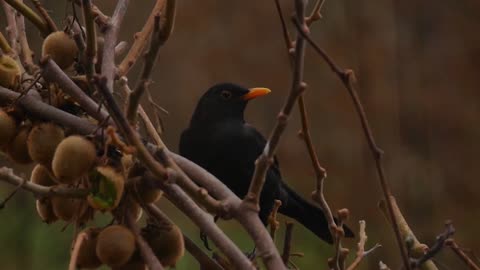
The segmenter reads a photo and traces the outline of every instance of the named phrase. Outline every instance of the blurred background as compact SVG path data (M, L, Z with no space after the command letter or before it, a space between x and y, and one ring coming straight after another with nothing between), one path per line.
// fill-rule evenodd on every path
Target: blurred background
M311 26L312 38L332 56L340 66L353 69L358 77L358 89L378 143L385 152L385 167L388 180L406 218L420 241L431 244L443 229L444 220L451 219L456 229L455 239L463 246L480 252L480 237L477 230L480 225L480 184L478 176L480 97L478 79L480 68L480 2L474 0L412 1L373 0L369 1L326 1L322 13L324 18ZM201 1L179 1L174 33L160 52L151 88L155 101L168 110L170 115L163 118L165 129L163 136L168 146L176 152L181 131L186 127L198 98L212 85L219 82L234 82L248 87L263 86L273 90L270 95L250 103L246 119L267 136L274 124L276 114L282 106L291 84L291 74L274 1L205 0ZM367 257L359 269L377 269L380 259L395 270L400 268L399 254L393 232L376 205L382 197L372 157L350 98L340 82L317 54L307 47L305 70L305 80L309 86L305 95L308 108L313 139L322 165L327 169L326 196L332 209L349 208L351 213L349 224L356 231L361 218L367 221L368 247L380 242L384 246ZM49 226L42 223L35 212L35 202L31 194L20 192L0 212L0 259L3 269L67 269L70 243L74 231L69 227L63 233L61 221ZM299 114L295 111L279 147L278 156L286 181L307 198L314 187L314 176L304 144L296 135L300 127ZM294 263L302 269L326 269L326 260L334 251L301 226L294 227L293 251L305 253L304 258L293 258ZM122 27L120 39L132 43L133 34L141 29L154 4L150 1L132 1ZM165 199L158 204L199 244L198 230ZM234 221L220 221L221 226L246 251L254 246ZM72 11L68 1L43 1L58 24ZM466 269L450 250L444 250L435 258L440 269ZM28 22L28 36L38 56L42 38ZM196 264L190 256L185 256L176 269L196 269ZM2 157L0 165L11 166L28 178L31 167L18 167ZM107 14L111 14L116 0L95 1ZM4 198L14 187L2 182L0 186L0 199ZM293 11L293 1L281 0L287 18ZM351 250L350 261L354 256L356 240L343 242ZM138 63L129 76L132 86L138 76ZM107 214L98 219L98 224L105 224L111 218ZM2 10L0 17L1 32L5 30L5 18ZM283 225L276 243L282 248ZM309 10L313 8L314 1L310 1Z

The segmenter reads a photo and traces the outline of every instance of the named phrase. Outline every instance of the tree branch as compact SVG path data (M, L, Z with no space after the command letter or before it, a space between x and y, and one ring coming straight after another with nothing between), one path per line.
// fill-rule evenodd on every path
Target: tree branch
M298 19L294 20L293 21L298 31L324 60L328 63L330 67L337 75L342 82L349 93L355 106L355 108L359 116L362 128L375 161L377 172L387 206L388 211L401 255L406 270L411 270L408 259L408 256L400 235L398 223L393 212L393 207L389 199L392 193L386 179L382 159L383 151L377 146L364 109L357 92L353 85L355 78L352 70L341 70L325 52L310 38L303 25Z
M22 2L17 0L3 0L6 2L16 10L24 16L31 22L39 29L43 36L46 36L51 33L51 32L46 22L37 14L30 8Z
M113 84L115 73L115 47L117 43L118 33L129 3L129 0L118 0L113 16L109 19L107 25L101 30L104 34L104 43L102 65L101 70L106 79L106 85L109 90L113 92Z
M150 47L148 51L145 55L144 65L141 73L141 77L134 90L129 96L127 110L127 118L131 124L136 124L137 109L142 95L147 89L150 82L150 76L157 58L159 49L168 39L173 28L175 16L176 0L167 0L166 7L165 21L163 25L160 25L160 15L154 15L154 28L150 43Z
M122 61L118 66L117 71L117 76L120 77L124 76L128 73L130 69L135 63L142 53L147 43L148 39L152 32L154 27L154 17L160 15L162 9L164 9L167 0L157 0L155 5L152 10L146 22L141 31L135 34L134 37L135 40L129 51L125 57Z
M128 226L132 231L134 233L136 242L141 254L143 259L147 265L149 270L163 270L164 268L158 259L155 255L151 248L142 236L133 216L129 213L127 213L126 221Z
M40 14L47 26L50 32L54 32L59 30L58 29L55 23L48 13L42 5L39 0L31 0L37 10Z
M207 171L196 164L181 156L172 152L167 153L184 172L199 185L206 189L216 198L221 200L233 218L237 219L240 223L247 231L250 236L254 241L257 248L258 248L260 257L263 259L264 263L268 269L286 269L278 252L269 234L260 220L257 213L253 211L249 211L247 207L233 192L214 176Z
M275 126L270 135L262 154L256 159L254 173L251 180L248 192L243 201L245 203L251 205L248 209L258 211L258 206L260 194L263 188L267 171L271 164L278 144L281 136L286 127L289 116L298 97L305 90L306 85L303 81L303 69L305 49L305 44L303 36L298 34L296 42L294 67L292 85L291 89L284 105L277 117L277 120ZM295 0L296 11L296 15L304 25L305 0Z
M472 270L480 270L480 267L460 248L453 238L449 238L445 243L446 246L450 247L457 256L463 261L464 261L467 266Z
M30 192L40 197L48 197L55 196L77 198L82 198L88 196L88 190L81 189L71 188L60 186L54 186L48 187L35 184L20 177L14 174L13 170L11 168L3 167L0 170L0 180L11 184L17 186L21 185L21 188Z

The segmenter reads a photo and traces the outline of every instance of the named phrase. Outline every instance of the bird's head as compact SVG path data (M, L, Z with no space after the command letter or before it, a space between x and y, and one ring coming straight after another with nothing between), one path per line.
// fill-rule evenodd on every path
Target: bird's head
M212 86L200 99L191 120L191 125L199 124L212 123L225 120L238 120L243 121L243 116L246 105L251 100L257 97L265 95L271 92L268 88L263 88L259 87L250 89L231 83L223 83Z

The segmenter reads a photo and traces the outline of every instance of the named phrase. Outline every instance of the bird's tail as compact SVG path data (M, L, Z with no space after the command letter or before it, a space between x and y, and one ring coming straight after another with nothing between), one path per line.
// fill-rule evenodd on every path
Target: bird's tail
M283 185L286 197L282 199L283 205L279 208L279 212L290 217L295 219L321 239L331 244L333 243L333 239L329 229L328 223L322 210L303 198L286 185ZM348 237L354 237L353 232L348 227L344 226L345 236Z

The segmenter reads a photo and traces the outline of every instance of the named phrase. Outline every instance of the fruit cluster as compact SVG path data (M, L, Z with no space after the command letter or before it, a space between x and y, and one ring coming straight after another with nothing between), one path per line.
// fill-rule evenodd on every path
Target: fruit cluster
M103 264L107 265L114 269L145 269L146 266L136 246L135 235L124 223L128 214L138 222L143 214L142 205L153 203L159 200L162 194L159 189L151 187L142 177L145 170L138 164L130 153L125 153L120 146L112 144L102 135L94 134L85 136L52 122L28 114L14 104L0 109L0 149L14 162L20 164L35 164L31 173L30 182L53 190L68 189L80 191L77 196L53 192L47 196L37 198L36 203L37 212L41 219L48 224L60 221L76 224L85 230L81 234L86 236L81 243L76 260L77 268L96 268ZM141 234L150 245L154 253L164 266L174 266L184 252L183 236L178 227L171 223L166 224L150 221L142 230ZM75 42L66 30L52 33L45 38L42 48L42 56L49 56L61 69L71 70L73 66L78 65L79 51ZM86 116L81 107L77 104L56 85L45 82L39 77L37 90L44 102L75 115L94 121ZM13 58L5 54L0 54L0 86L16 90L23 90L21 69ZM88 226L94 218L97 211L110 212L114 218L114 223L102 228ZM77 83L88 94L87 86ZM81 72L76 72L78 77L82 76Z

